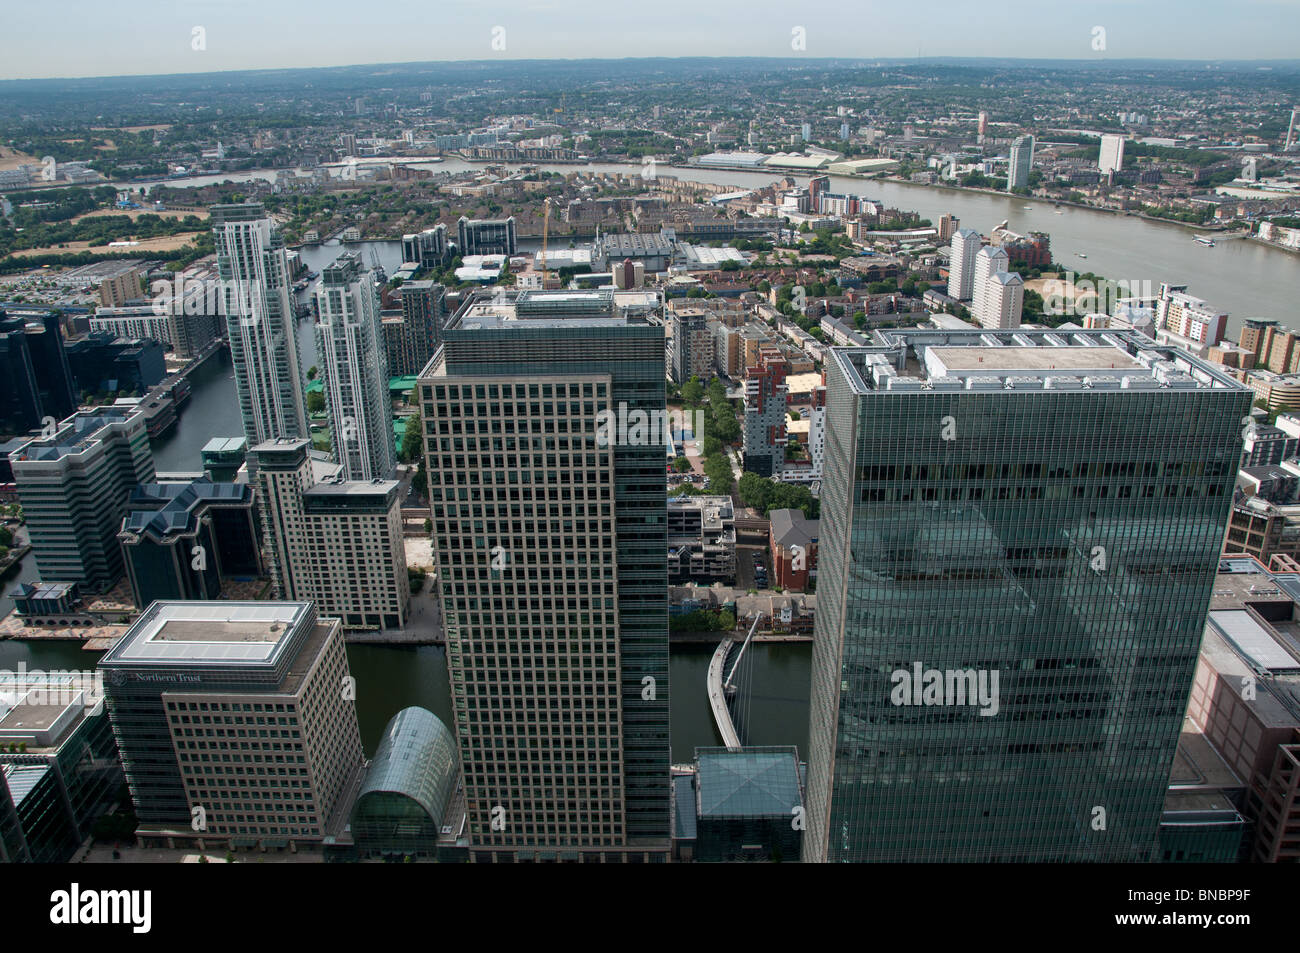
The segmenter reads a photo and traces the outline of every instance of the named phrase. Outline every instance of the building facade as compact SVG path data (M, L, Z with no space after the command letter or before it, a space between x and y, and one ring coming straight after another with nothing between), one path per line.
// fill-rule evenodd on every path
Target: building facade
M669 844L669 692L663 424L649 415L665 412L664 330L617 312L612 292L523 292L511 302L472 298L445 329L442 346L419 379L433 527L433 548L446 635L455 724L464 765L471 860L665 860Z
M101 659L108 709L139 824L137 835L147 844L199 843L233 847L316 842L343 833L360 778L363 755L348 664L338 619L320 617L310 602L155 602Z
M284 440L255 446L248 456L249 480L258 494L264 538L263 554L280 599L313 601L323 614L339 619L345 629L402 629L410 611L410 589L403 541L398 480L345 481L337 469L318 481L316 464L306 440Z
M388 389L389 370L379 310L379 297L373 272L363 269L357 255L348 252L324 269L316 295L318 318L315 333L324 386L325 403L330 423L335 459L342 465L345 479L358 481L389 478L395 471L396 462Z
M221 286L222 303L246 439L253 445L280 438L308 437L290 277L284 242L260 203L213 206L211 213Z
M820 521L818 593L810 717L809 822L804 858L819 861L1145 861L1152 858L1241 450L1240 420L1249 410L1251 393L1210 365L1131 332L1093 332L881 331L882 346L834 351L827 368L828 432Z
M74 582L90 593L110 589L123 575L123 557L118 537L130 492L137 484L153 481L155 470L143 413L133 409L107 407L72 415L47 436L32 439L10 452L9 460L41 579L48 582Z

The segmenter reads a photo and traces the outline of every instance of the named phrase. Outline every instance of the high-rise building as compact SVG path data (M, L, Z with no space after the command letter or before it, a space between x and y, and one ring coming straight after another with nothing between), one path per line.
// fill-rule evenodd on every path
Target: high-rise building
M250 445L285 437L307 437L309 433L305 415L290 275L283 241L259 202L214 206L211 211L221 288L222 302L245 435Z
M379 297L373 272L362 268L360 257L348 252L324 268L316 295L318 319L315 329L318 359L321 365L326 408L330 422L335 459L342 465L345 480L365 481L392 477L396 463L388 386L389 372L380 315Z
M1107 134L1101 136L1098 167L1102 175L1122 171L1125 147L1125 137L1121 135L1113 135Z
M1010 150L1007 191L1012 191L1018 188L1029 188L1029 178L1032 166L1035 141L1033 136L1020 136L1014 140Z
M878 331L881 346L833 350L827 361L828 433L821 509L810 728L807 860L821 861L1146 861L1152 856L1209 600L1241 448L1240 419L1249 412L1252 392L1213 366L1130 331L905 331Z
M977 231L967 228L957 230L952 236L949 269L948 296L960 301L970 300L973 296L976 259L982 245L982 239Z
M974 317L979 321L982 306L985 299L985 285L990 277L1008 271L1009 258L1005 250L997 246L990 245L980 249L976 255L974 268L971 311Z
M939 220L937 239L939 243L950 243L952 239L959 227L960 219L950 214L944 214Z
M673 333L672 346L672 379L681 386L695 376L706 383L713 375L714 349L713 334L708 324L709 316L705 309L676 309L672 314Z
M316 843L344 831L364 760L354 698L339 620L318 615L316 606L304 602L178 601L153 603L101 659L107 704L139 825L137 835L147 843L192 842L220 844Z
M991 274L982 282L980 295L974 302L973 311L976 321L983 327L993 329L1014 329L1020 326L1023 305L1024 283L1019 273L998 271Z
M398 289L402 313L400 319L384 318L383 327L389 374L394 377L417 375L428 362L436 348L446 316L445 289L443 285L430 281L407 281Z
M494 219L472 220L463 215L458 221L458 245L457 254L463 257L473 255L513 255L517 252L516 225L513 215L506 219Z
M444 330L443 343L419 379L433 527L433 548L446 636L454 718L464 771L471 859L665 860L669 850L669 684L666 588L664 328L618 313L612 291L523 291L511 302L480 295L467 302Z
M787 405L786 379L789 374L789 364L779 349L774 346L761 347L758 360L745 371L744 415L742 430L744 471L770 478L785 460Z
M43 315L40 324L29 324L25 318L7 315L0 309L0 429L10 434L21 434L41 426L47 416L59 421L70 415L77 407L73 378L64 347L61 317L56 312Z
M340 619L345 629L403 629L409 612L410 593L402 531L398 480L345 481L341 477L341 467L316 461L306 440L285 440L254 446L248 455L248 477L258 493L264 539L263 554L280 599L312 601L329 617Z
M143 412L132 408L106 407L71 415L49 435L28 440L9 452L9 460L41 579L48 582L77 582L85 591L107 591L122 577L123 557L118 538L130 491L138 484L153 481L155 471Z
M988 120L988 114L984 111L980 111L977 120L977 143L983 144L987 134Z

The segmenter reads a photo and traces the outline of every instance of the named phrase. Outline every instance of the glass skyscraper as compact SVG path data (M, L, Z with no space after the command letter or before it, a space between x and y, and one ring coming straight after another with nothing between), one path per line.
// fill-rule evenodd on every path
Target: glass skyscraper
M806 861L1145 861L1153 858L1161 810L1193 676L1252 394L1219 370L1132 332L907 331L877 333L878 347L835 349L827 361L828 410L812 689Z
M433 549L443 610L456 735L460 744L472 860L665 860L668 853L670 768L664 438L636 425L665 412L664 330L620 315L609 291L522 293L513 299L483 297L469 301L444 330L442 344L419 379L433 527Z

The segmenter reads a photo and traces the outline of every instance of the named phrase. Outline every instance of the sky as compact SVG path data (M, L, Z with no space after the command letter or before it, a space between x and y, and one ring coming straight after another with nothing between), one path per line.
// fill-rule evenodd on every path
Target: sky
M752 56L885 58L954 56L1068 59L1293 59L1299 57L1300 0L929 0L925 3L870 0L632 0L186 0L59 0L55 3L5 0L0 79L158 74L448 60L586 58L653 56Z

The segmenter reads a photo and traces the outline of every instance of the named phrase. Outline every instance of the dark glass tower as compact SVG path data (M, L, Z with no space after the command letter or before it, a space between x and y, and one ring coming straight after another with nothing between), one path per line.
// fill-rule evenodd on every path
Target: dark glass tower
M807 861L1144 861L1151 858L1215 573L1251 392L1211 366L1127 332L916 331L878 333L879 347L836 349L827 362L828 414L810 728Z
M665 413L664 329L617 315L611 292L524 292L511 302L485 297L470 301L444 330L441 347L420 377L436 563L445 623L455 722L462 757L473 859L619 859L631 852L653 860L666 858L669 833L669 749L666 527L663 438L644 430L607 428L608 442L601 439L602 420L635 421Z

